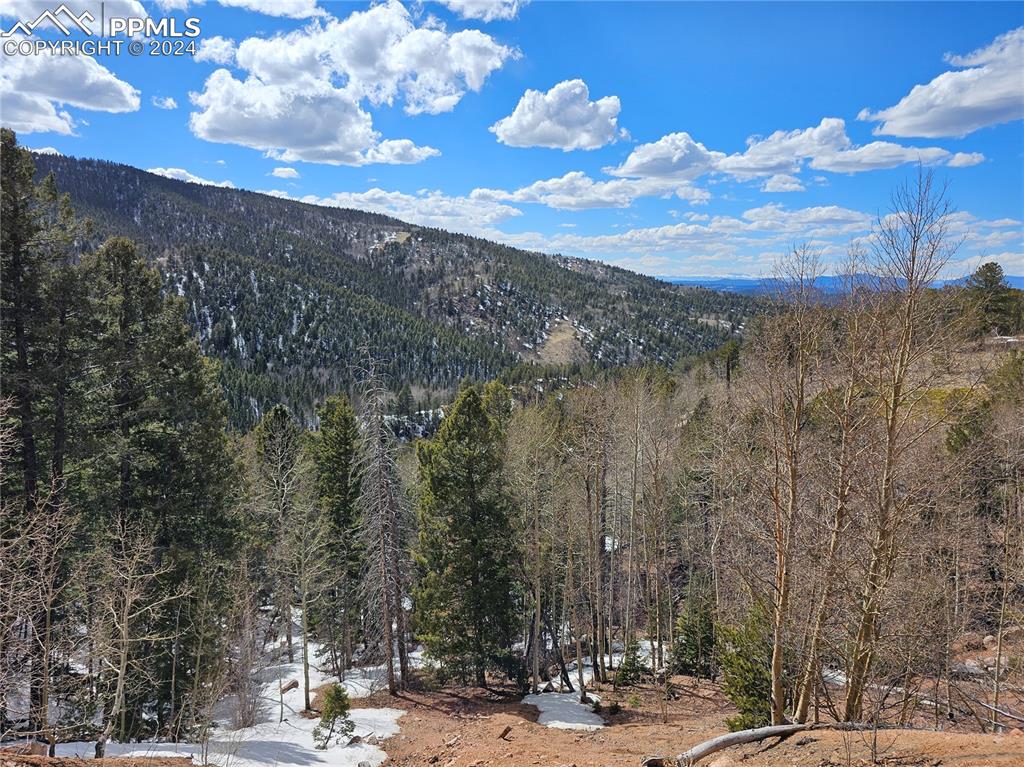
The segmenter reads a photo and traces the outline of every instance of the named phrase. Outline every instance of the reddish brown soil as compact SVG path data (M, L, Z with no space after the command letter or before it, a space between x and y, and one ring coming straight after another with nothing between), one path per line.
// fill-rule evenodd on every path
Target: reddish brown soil
M381 744L394 767L472 767L544 765L554 767L638 767L645 755L674 755L699 742L725 732L723 720L733 712L717 688L705 683L695 687L691 681L662 711L661 696L654 688L634 688L616 695L609 687L600 691L606 705L617 698L623 710L613 717L603 713L608 726L595 732L557 730L537 724L537 709L522 704L512 691L493 692L472 688L448 688L435 692L409 692L396 699L386 695L352 702L356 706L390 706L405 709L399 734ZM875 764L914 767L953 765L980 767L1024 767L1024 733L993 735L936 732L928 730L887 730L877 733ZM702 762L710 767L852 767L872 764L872 734L818 730L794 736L780 744L766 743L729 749Z
M194 767L192 760L187 757L109 757L102 760L88 759L73 757L59 757L53 758L41 756L16 754L8 752L0 752L0 767L96 767L101 764L110 767Z

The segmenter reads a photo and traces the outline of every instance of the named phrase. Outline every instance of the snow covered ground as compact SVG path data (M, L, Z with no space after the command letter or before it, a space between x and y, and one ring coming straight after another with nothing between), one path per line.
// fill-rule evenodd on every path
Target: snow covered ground
M522 703L537 707L540 712L538 722L552 728L564 729L595 730L604 726L604 720L593 711L591 705L579 703L579 692L563 692L562 679L552 681L558 688L559 692L532 694L523 698ZM584 659L583 676L585 684L589 687L593 680L593 665L588 655ZM639 655L641 662L650 662L652 648L649 641L640 642ZM623 653L619 651L605 657L606 668L617 668L623 659ZM567 670L574 687L578 684L577 661L567 662ZM600 697L588 691L588 697L600 701Z
M374 741L386 739L399 731L398 719L405 712L391 708L353 709L351 715L360 742L349 745L332 744L327 750L316 750L311 732L319 720L303 717L304 697L301 650L300 644L296 649L296 662L268 667L263 675L265 682L256 726L235 731L221 725L213 731L205 758L201 744L148 742L140 743L109 743L106 751L109 756L191 756L196 763L206 762L223 767L279 767L283 765L323 765L327 767L357 767L362 761L378 767L388 756ZM349 671L343 683L352 698L364 697L381 688L384 679L381 667ZM94 753L94 742L58 744L57 755L91 757ZM310 672L310 688L314 689L337 678L321 672L313 663ZM278 683L296 680L299 686L283 695L284 720L280 722L281 702ZM315 657L315 647L311 647L311 655Z
M539 723L551 728L581 730L595 730L605 726L602 718L594 712L590 706L579 703L579 693L558 693L553 692L527 695L523 699L523 703L536 706L540 710ZM600 700L596 695L588 693L589 698Z

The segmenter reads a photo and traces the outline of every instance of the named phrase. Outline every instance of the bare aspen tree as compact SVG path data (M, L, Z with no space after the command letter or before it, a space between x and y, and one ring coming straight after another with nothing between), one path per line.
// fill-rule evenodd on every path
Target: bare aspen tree
M571 509L577 514L576 527L580 549L575 565L578 582L578 613L574 618L580 623L574 630L589 635L590 657L595 679L602 682L606 673L603 655L604 625L604 573L605 507L604 490L607 461L607 434L605 420L606 405L598 390L588 387L574 392L569 413L573 428L564 447L571 495ZM584 624L589 624L588 631L583 631Z
M251 727L256 724L259 707L262 697L262 684L261 673L269 661L264 649L264 642L269 630L269 620L260 608L258 580L254 579L248 556L243 556L229 586L231 609L227 616L226 688L233 695L234 707L232 714L233 724L236 729Z
M39 499L39 507L27 522L33 542L31 553L34 569L33 577L37 588L35 603L43 616L41 621L29 625L36 648L36 656L41 662L32 669L38 669L37 687L39 691L37 712L33 719L43 725L44 731L39 733L49 744L50 756L54 754L57 737L50 720L51 696L53 685L54 665L59 644L58 629L55 623L58 608L63 606L66 594L73 582L64 566L65 559L74 541L76 526L74 518L68 513L65 503L58 501L51 503L49 499L59 497L52 486L46 496Z
M170 571L170 566L158 564L153 538L143 532L135 531L126 519L114 519L109 537L109 549L99 554L98 568L100 573L97 594L100 617L97 627L97 649L101 666L110 683L111 693L103 711L104 723L95 747L96 758L102 758L111 735L126 732L127 701L134 685L145 684L145 659L136 656L136 651L145 643L158 641L165 638L153 633L149 625L154 615L165 605L186 596L183 591L155 592L152 587L156 580Z
M819 590L811 612L803 666L796 690L795 720L801 723L807 720L818 679L821 672L820 653L824 641L825 623L833 607L833 597L838 585L840 569L840 549L847 534L852 490L855 477L859 434L867 416L860 397L864 346L860 300L857 285L864 254L852 247L842 275L842 299L833 312L835 332L823 345L823 357L820 368L821 386L820 404L825 413L834 436L816 462L815 470L825 481L820 495L827 522L826 543L821 551Z
M198 637L192 659L193 669L192 683L178 712L172 712L168 730L174 740L180 740L184 735L195 737L206 747L213 724L213 708L228 691L227 657L229 649L221 634L225 621L217 596L223 582L228 576L226 570L208 561L206 569L210 576L194 583L191 592L193 599L185 603L186 612L182 619L189 623Z
M930 172L921 171L914 182L902 185L893 195L890 213L879 219L871 243L870 272L875 282L871 305L866 312L865 331L872 340L871 359L865 366L865 387L877 393L876 445L872 452L879 457L870 468L873 477L867 490L868 542L867 563L856 602L856 615L849 655L844 716L848 721L862 718L864 689L868 684L884 593L901 556L909 523L919 500L900 486L908 474L909 449L921 435L942 425L941 417L916 424L917 407L939 374L934 368L936 357L943 352L956 329L949 326L940 302L929 300L928 292L958 245L949 232L950 207Z
M14 503L7 493L0 492L0 517L4 522L0 532L0 722L13 722L13 715L23 714L27 717L29 712L17 712L12 709L12 699L18 687L27 682L23 675L32 650L33 633L31 629L29 609L38 602L39 586L35 579L34 554L36 547L41 545L39 532L34 524L8 524L7 521L16 519ZM18 450L17 432L8 417L15 405L11 398L2 398L0 402L0 484L10 480L11 462ZM0 737L6 737L8 732L0 730Z
M32 734L48 743L52 754L57 735L50 717L55 666L59 654L70 654L69 638L55 625L56 611L64 605L71 580L63 564L74 539L76 521L60 498L57 479L47 488L38 488L30 506L14 510L6 493L0 492L0 517L5 521L17 519L17 525L4 524L0 530L0 721L13 721L11 715L22 715L37 729ZM17 434L7 417L13 406L8 398L0 401L0 488L17 444ZM32 689L28 711L16 711L11 708L12 693L25 683Z
M806 246L796 248L776 266L781 295L787 306L787 312L767 321L764 329L755 339L750 357L753 406L757 419L756 440L761 444L753 456L755 481L767 512L766 524L774 570L768 595L772 610L771 721L776 725L785 722L785 702L784 659L790 610L793 546L796 526L804 512L807 414L808 404L812 396L822 327L816 283L821 271L820 254Z
M999 582L996 596L997 602L994 667L992 674L992 699L990 722L993 731L998 731L1003 681L1015 672L1018 677L1024 673L1024 663L1019 659L1011 660L1006 657L1006 631L1015 616L1018 620L1024 616L1022 605L1013 603L1013 594L1024 586L1024 406L1024 382L1018 379L1016 383L1017 391L996 413L995 442L1001 482L1000 504L1001 517L998 534L999 552Z
M299 474L302 479L284 534L284 560L289 582L294 591L301 614L302 638L302 659L304 690L304 708L309 711L311 702L310 677L310 656L311 616L327 588L331 568L330 549L331 545L330 534L331 530L327 518L314 502L311 481L311 468L302 459Z
M678 445L679 433L674 411L680 404L671 397L670 381L650 381L651 402L643 428L643 449L647 471L644 482L644 525L645 593L648 633L652 648L651 659L651 670L654 675L665 665L665 640L671 636L673 620L673 601L669 570L674 541L672 533L671 515L673 478L678 468L675 461Z
M520 529L529 542L526 551L525 574L531 585L532 609L530 619L530 634L531 690L535 695L540 691L541 661L546 655L541 645L544 581L550 569L550 553L553 546L547 535L546 524L550 517L556 480L557 460L557 421L539 406L518 411L509 429L509 450L510 476L520 499L523 514Z

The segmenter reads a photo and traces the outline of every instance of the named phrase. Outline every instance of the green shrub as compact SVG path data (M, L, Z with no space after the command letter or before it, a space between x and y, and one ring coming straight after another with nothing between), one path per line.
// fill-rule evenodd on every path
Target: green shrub
M314 728L312 733L316 749L325 750L331 745L332 741L337 742L350 735L354 729L354 723L349 719L350 703L346 690L342 685L334 683L324 692L320 721Z
M623 660L616 672L615 681L616 685L629 686L637 684L647 675L648 671L640 659L639 650L639 643L635 640L631 640L626 647Z
M715 627L712 606L709 600L699 596L688 599L677 621L676 634L670 654L669 667L672 674L682 674L714 680L718 672L718 666L715 654Z
M763 726L771 724L771 644L768 637L770 629L767 617L762 608L756 606L741 625L734 627L719 625L718 640L720 651L720 661L724 679L723 690L728 699L737 707L739 714L726 720L726 725L733 731Z

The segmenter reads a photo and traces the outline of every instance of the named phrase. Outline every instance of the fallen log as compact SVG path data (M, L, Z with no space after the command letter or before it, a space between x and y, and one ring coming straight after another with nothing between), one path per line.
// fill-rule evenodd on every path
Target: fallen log
M784 739L801 731L828 729L845 730L858 730L869 729L874 725L855 722L841 722L826 724L789 724L768 726L729 733L705 741L674 757L649 756L642 761L642 767L691 767L703 758L729 747L757 742L774 737Z
M979 700L974 699L977 704L999 715L1024 724L1024 717L996 707Z

